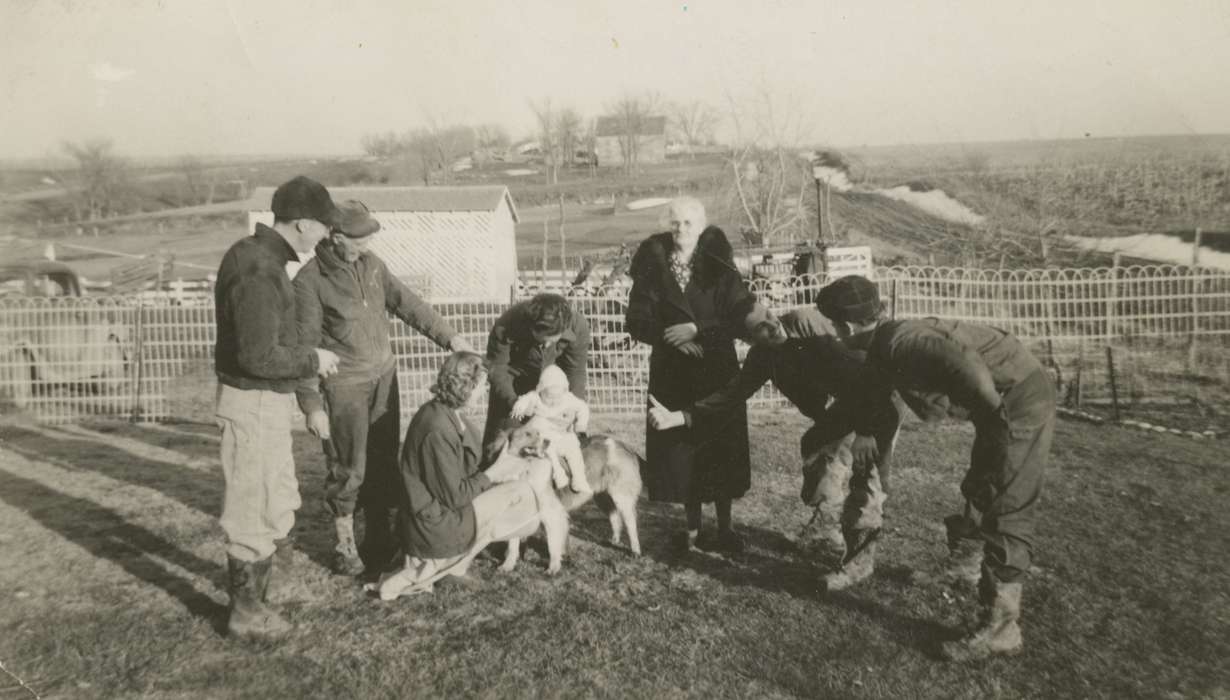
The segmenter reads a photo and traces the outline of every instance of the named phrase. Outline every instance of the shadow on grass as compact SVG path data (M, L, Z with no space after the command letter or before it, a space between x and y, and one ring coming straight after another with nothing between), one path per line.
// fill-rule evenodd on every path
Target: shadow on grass
M93 471L110 478L157 490L168 497L213 518L219 517L222 500L222 474L210 475L207 471L165 461L147 459L102 441L64 432L51 439L41 431L13 427L4 431L5 447L31 460L50 462L67 469L81 471ZM158 444L150 439L150 444Z
M122 447L106 443L106 433L140 441L151 446L182 452L186 458L208 460L212 465L217 458L216 427L203 426L199 434L168 435L159 430L124 424L92 427L105 431L96 438L47 427L33 429L7 425L3 431L5 447L29 459L53 463L65 469L96 472L109 478L156 490L169 498L212 518L220 517L225 482L219 467L192 467L137 455ZM297 548L322 567L329 568L333 555L333 522L323 502L323 470L315 466L321 463L319 440L296 433L294 444L296 468L303 504L296 514L295 536ZM48 430L57 432L54 439L48 439Z
M170 571L162 560L210 580L220 572L219 566L180 549L173 544L146 529L128 522L113 511L89 500L68 495L0 468L0 500L23 511L46 527L87 550L94 556L112 561L131 575L161 589L184 605L190 613L208 622L219 635L225 631L225 608L195 589L191 583Z
M684 530L682 507L642 500L637 504L643 555L672 568L685 568L713 579L728 587L754 587L772 593L779 592L826 607L835 607L864 616L882 627L901 645L914 647L926 655L937 656L940 642L957 638L959 633L935 621L898 612L859 591L871 589L878 582L894 588L910 586L908 567L880 566L874 578L855 590L826 593L821 580L825 570L801 558L795 542L780 532L753 526L735 525L745 541L745 551L725 556L708 552L683 553L675 543L675 537ZM587 506L573 512L572 536L609 548L609 525L606 518L598 509Z

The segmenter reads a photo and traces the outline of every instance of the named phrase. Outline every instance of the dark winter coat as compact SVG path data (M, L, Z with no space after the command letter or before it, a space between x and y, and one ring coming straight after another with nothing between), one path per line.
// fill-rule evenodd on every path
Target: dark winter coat
M401 490L399 494L398 528L406 554L423 558L443 558L462 554L473 544L476 534L476 518L472 502L475 497L491 486L490 480L479 468L482 450L477 428L451 408L433 399L421 406L408 426L400 458Z
M301 342L295 318L295 298L291 282L285 270L286 262L299 260L297 254L281 235L268 226L258 224L254 235L240 240L230 247L220 264L215 290L215 309L217 328L215 363L218 382L243 390L264 390L286 393L294 392L299 379L315 376L319 360L312 345Z
M557 343L544 348L537 343L532 334L533 320L529 314L529 301L513 305L496 320L489 335L486 355L490 364L489 377L490 388L484 444L488 446L499 431L505 427L513 406L519 396L536 388L543 368L554 364L564 371L569 381L569 391L584 401L587 395L587 367L590 344L589 321L574 307L570 326L564 329Z
M732 307L749 293L733 263L731 247L720 229L710 226L701 234L693 258L693 276L682 291L670 269L669 257L674 245L671 233L655 234L642 243L634 256L630 271L633 281L626 318L627 330L635 340L651 345L649 393L669 409L682 410L723 387L740 372L729 318ZM750 487L749 440L745 405L740 404L728 410L693 417L692 425L659 432L647 427L645 480L651 501L686 502L690 497L704 502L741 497ZM690 357L664 342L664 331L672 325L694 322L700 331L696 340L704 349L703 359Z

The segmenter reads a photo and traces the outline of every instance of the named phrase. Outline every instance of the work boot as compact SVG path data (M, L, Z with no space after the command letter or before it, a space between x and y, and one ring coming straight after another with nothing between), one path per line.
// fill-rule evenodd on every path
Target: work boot
M945 518L945 525L947 532L948 554L940 569L931 573L916 573L913 578L915 583L932 584L967 584L975 587L979 582L985 544L978 536L978 527L976 523L962 515L953 515Z
M966 583L973 587L978 584L983 556L984 544L981 540L961 539L954 544L950 542L949 553L945 565L940 574L941 579L947 582L958 583Z
M981 610L979 627L965 638L958 641L946 642L942 645L942 655L949 661L968 661L985 659L992 655L1014 655L1023 651L1023 640L1019 624L1022 587L1022 582L1007 583L998 581L988 568L983 567L979 585L979 594Z
M335 573L351 576L359 575L364 569L364 564L358 553L355 540L353 514L336 518L334 522L338 542L335 549L334 566Z
M798 545L802 553L819 564L828 568L838 568L845 559L847 552L847 544L840 530L840 506L833 507L822 503L816 507L811 519L801 530L798 539Z
M385 508L368 507L364 509L365 524L362 544L358 548L358 553L365 566L364 576L374 579L390 568L397 549L394 543L392 510Z
M272 640L284 637L294 627L265 603L272 557L254 562L245 562L228 556L228 585L230 600L227 634L233 637Z
M870 577L874 571L875 555L879 530L864 530L853 533L849 536L846 545L851 554L841 565L841 568L824 576L825 592L840 591L853 586Z

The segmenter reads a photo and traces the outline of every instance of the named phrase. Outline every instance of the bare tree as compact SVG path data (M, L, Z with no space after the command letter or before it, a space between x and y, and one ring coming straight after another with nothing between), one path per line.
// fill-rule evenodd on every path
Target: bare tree
M694 158L694 147L698 144L712 138L714 130L718 123L719 119L718 113L707 104L699 101L668 104L671 127L686 145L690 156Z
M741 230L746 241L771 245L808 237L810 229L805 206L807 188L811 184L810 166L798 157L798 145L803 141L803 130L809 121L804 111L793 105L782 108L781 100L762 87L752 97L736 100L728 94L731 121L734 127L734 143L727 161L730 175L727 200L731 216L744 220Z
M530 103L531 109L534 113L538 127L537 139L543 153L544 163L546 167L546 184L550 185L558 183L558 174L560 163L560 146L557 131L557 114L552 106L550 98L544 98L538 101Z
M626 176L632 176L639 160L641 139L647 130L649 120L659 108L662 99L655 93L649 92L640 95L626 94L608 108L607 118L614 120L617 135Z
M511 142L508 132L502 126L495 124L483 124L474 128L477 146L481 148L506 148Z
M112 141L104 139L93 139L78 143L66 142L62 144L63 150L77 162L76 191L73 199L76 219L95 220L118 214L123 201L132 195L128 161L114 154Z
M562 164L570 164L574 162L578 148L582 145L583 133L582 119L576 111L570 108L561 109L556 118L556 137L561 155Z
M207 187L205 180L205 169L203 161L197 155L182 155L176 162L176 169L182 180L180 192L180 206L202 204Z
M400 154L403 150L403 141L392 131L381 134L377 133L367 134L361 137L361 145L365 153L370 156L382 159L390 158Z
M474 149L476 142L475 131L472 127L461 125L441 125L430 119L430 125L409 131L401 137L398 152L404 155L414 166L426 186L452 181L452 166L460 159L470 154Z

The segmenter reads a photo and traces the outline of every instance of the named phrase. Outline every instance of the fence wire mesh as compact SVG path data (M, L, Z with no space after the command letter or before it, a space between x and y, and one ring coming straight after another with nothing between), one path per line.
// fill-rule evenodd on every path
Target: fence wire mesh
M1112 395L1107 347L1112 348L1118 394L1124 403L1149 400L1201 400L1212 392L1223 396L1230 377L1230 272L1165 266L1119 268L1014 271L903 267L877 269L876 278L890 314L900 319L933 316L991 324L1020 336L1054 373L1063 400L1071 405L1105 403ZM216 335L211 297L146 296L0 300L0 410L25 412L40 422L70 422L99 415L147 421L171 418L184 375L211 367ZM563 290L591 324L589 402L598 413L640 413L645 407L649 347L633 342L623 329L628 291L626 287ZM390 337L398 362L403 416L409 417L425 399L444 352L396 319L390 320ZM507 304L485 301L435 301L435 308L477 348L485 348L488 331ZM810 304L826 280L821 274L772 280L753 280L751 289L777 312ZM783 408L785 400L769 385L748 402L751 409ZM544 289L520 287L509 295L514 302Z

